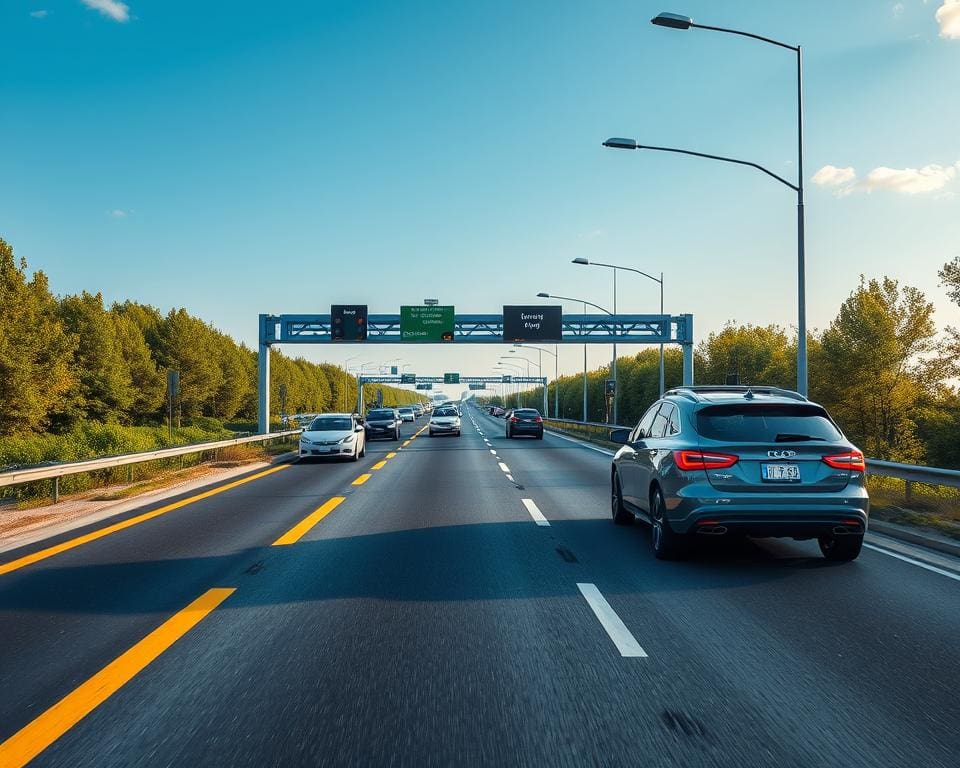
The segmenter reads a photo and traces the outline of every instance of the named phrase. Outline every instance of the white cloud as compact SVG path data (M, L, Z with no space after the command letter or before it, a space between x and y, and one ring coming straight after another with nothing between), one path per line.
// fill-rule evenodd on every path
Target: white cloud
M896 2L892 7L892 12L895 17L899 18L902 14L904 10L904 6L902 2Z
M856 178L856 174L853 167L839 168L832 165L826 165L816 172L811 180L815 184L822 186L835 187L848 184Z
M126 218L129 214L129 212L122 209L114 209L109 212L110 216L114 218Z
M879 189L885 189L910 195L923 194L941 190L957 176L957 165L944 167L936 164L931 164L918 169L911 168L895 169L881 166L873 170L856 185L869 192Z
M123 23L129 21L129 6L118 0L80 0L83 4L90 8L98 11L102 14L116 21Z
M937 9L935 17L940 27L940 36L944 38L956 39L960 39L960 0L944 0L943 4Z
M48 16L48 11L43 9L39 10L31 11L29 15L34 18L40 19L44 18Z

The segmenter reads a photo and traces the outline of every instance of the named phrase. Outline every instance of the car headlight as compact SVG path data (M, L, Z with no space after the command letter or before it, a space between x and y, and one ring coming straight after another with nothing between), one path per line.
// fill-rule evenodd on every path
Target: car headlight
M355 435L354 434L350 434L343 438L339 441L341 444L347 444L353 441L355 437Z
M301 444L313 444L313 441L306 437L301 437L300 440Z

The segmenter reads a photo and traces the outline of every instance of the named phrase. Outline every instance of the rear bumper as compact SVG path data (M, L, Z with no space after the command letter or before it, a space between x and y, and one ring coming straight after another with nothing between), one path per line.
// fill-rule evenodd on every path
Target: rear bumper
M864 534L869 524L869 498L865 489L858 486L849 486L843 492L815 495L798 494L795 498L753 498L733 497L672 499L668 504L668 517L672 528L678 533L717 534L729 532L759 537L778 537L811 538L829 534Z
M515 435L539 435L543 433L543 428L542 424L530 424L516 423L509 426L511 432Z

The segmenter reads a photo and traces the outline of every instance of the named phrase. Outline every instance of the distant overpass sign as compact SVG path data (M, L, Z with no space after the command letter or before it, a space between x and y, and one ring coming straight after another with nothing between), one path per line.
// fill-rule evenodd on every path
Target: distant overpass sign
M486 390L486 384L482 382L480 383L469 383L469 390Z
M460 373L444 373L444 384L460 384Z
M410 373L402 373L401 376L401 383L406 384L411 384L416 383L416 374Z
M503 306L503 338L505 342L544 341L558 342L562 340L562 308L558 305L545 306L541 305L523 305L521 306Z
M431 343L453 341L455 326L455 306L425 305L413 305L411 306L401 306L400 321L400 333L401 341L408 342L424 342Z
M432 390L434 384L430 383L416 383L416 390Z

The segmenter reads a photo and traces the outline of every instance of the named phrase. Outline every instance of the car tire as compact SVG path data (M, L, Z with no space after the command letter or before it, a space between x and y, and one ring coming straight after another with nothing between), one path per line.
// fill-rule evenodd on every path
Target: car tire
M622 491L619 477L617 473L614 473L611 481L611 512L613 522L618 525L631 525L634 521L634 516L626 507L623 501Z
M666 515L666 510L661 491L657 487L652 494L650 502L651 542L655 557L661 560L669 560L681 558L686 552L687 546L687 541L686 537L673 531Z
M849 562L857 558L861 551L863 540L863 534L846 534L842 535L829 535L819 537L818 541L822 554L827 560L837 562Z
M359 454L361 458L365 457L366 453L366 441L364 441L363 447L360 451L360 454Z
M542 431L538 434L536 439L541 440L543 440L544 436L544 435L543 431Z

